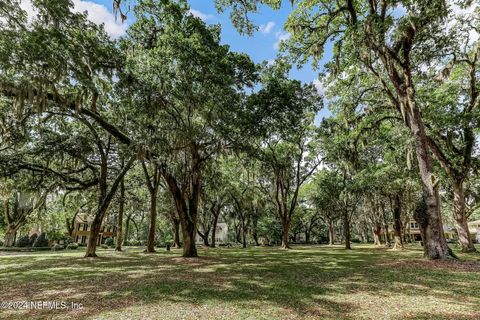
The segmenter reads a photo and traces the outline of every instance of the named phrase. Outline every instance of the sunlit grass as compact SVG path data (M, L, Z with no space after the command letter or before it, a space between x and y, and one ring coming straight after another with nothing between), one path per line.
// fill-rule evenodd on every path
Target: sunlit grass
M350 252L336 246L298 246L288 251L270 248L229 249L223 248L199 250L201 257L192 259L181 258L179 250L146 255L142 253L140 248L118 253L108 250L99 250L100 259L83 259L83 251L26 253L0 256L0 277L3 301L36 300L51 300L83 303L84 308L80 310L1 310L1 317L8 319L46 318L61 319L216 319L406 319L463 319L480 319L480 255L461 255L462 262L431 262L421 259L421 249L415 246L403 251L393 251L371 246L357 246Z

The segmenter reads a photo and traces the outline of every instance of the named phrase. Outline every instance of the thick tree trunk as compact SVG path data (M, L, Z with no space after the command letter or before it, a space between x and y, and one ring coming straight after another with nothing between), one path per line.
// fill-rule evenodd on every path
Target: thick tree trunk
M15 241L16 237L17 229L9 226L7 229L5 236L4 247L12 247L15 245Z
M281 248L284 249L288 249L290 248L289 243L289 235L290 221L286 220L284 220L282 224L283 229L282 230L282 239Z
M329 221L328 226L328 231L329 245L333 245L334 243L334 230L333 221Z
M346 210L343 215L343 232L345 243L345 249L350 250L351 250L350 233L350 223L348 217L348 213Z
M309 232L308 227L305 231L305 243L308 244L310 243L310 230Z
M93 221L92 221L90 233L87 244L87 247L85 257L93 257L93 258L97 257L96 252L97 243L99 234L100 234L101 227L103 220L103 214L99 214L101 215L96 215Z
M245 248L247 247L247 242L246 237L247 239L247 233L246 226L244 225L242 225L242 247Z
M211 247L214 248L215 248L216 244L216 231L218 223L219 214L214 214L214 218L212 226L211 244Z
M393 216L394 222L393 226L394 232L394 244L393 249L403 249L402 232L401 210L401 205L400 196L397 194L394 201Z
M380 224L376 224L376 225L373 229L374 245L379 246L381 245L380 234L381 236L381 228Z
M119 208L117 226L117 234L115 251L122 251L122 247L123 239L122 240L123 232L123 221L124 211L125 193L125 189L124 180L123 177L120 183L120 189Z
M407 82L407 95L403 100L403 106L408 114L408 124L415 141L415 147L418 165L422 182L423 196L425 204L425 210L417 211L421 214L416 214L416 219L422 231L424 246L424 256L430 259L443 259L454 256L447 244L446 240L444 235L440 209L440 200L437 186L438 182L433 174L432 160L428 146L428 143L421 115L415 100L413 85ZM407 74L407 81L411 81L411 75Z
M180 237L180 221L178 218L174 217L172 217L173 231L173 236L174 234L173 241L173 246L171 247L177 248L181 248Z
M195 243L196 228L195 224L190 221L186 220L184 224L183 222L182 228L183 234L183 257L197 257L198 255Z
M469 232L466 214L465 199L465 195L462 181L458 181L453 183L453 208L454 218L456 223L456 227L460 244L462 248L462 252L476 252L476 249L473 243Z
M156 188L150 191L150 217L149 232L147 241L147 245L146 252L148 253L152 253L156 252L155 249L155 236L156 230L157 208L157 193L158 189Z

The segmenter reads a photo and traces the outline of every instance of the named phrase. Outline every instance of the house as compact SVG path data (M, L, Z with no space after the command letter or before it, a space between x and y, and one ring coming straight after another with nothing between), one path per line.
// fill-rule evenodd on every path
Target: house
M420 228L418 224L415 220L411 220L406 224L405 228L406 228L405 232L406 236L410 238L411 241L422 241ZM443 229L446 240L449 241L455 240L458 238L457 235L455 228L451 226L447 225L443 225ZM393 238L394 234L393 224L391 224L387 227L389 228L389 232L388 232L391 239ZM382 236L384 232L382 228Z
M215 242L218 243L227 243L228 241L228 224L223 222L219 222L216 227L215 238ZM196 239L196 243L198 244L202 244L203 240L197 232ZM210 231L209 237L211 237L212 231ZM199 231L203 234L202 230Z
M468 222L468 226L470 235L471 238L474 243L480 243L480 220L478 220L474 221Z
M93 220L93 217L86 214L79 214L76 218L73 231L71 236L74 240L76 242L80 244L87 244L91 229L91 224ZM103 224L99 235L97 239L97 245L103 244L107 238L115 238L116 227L114 221L106 219Z

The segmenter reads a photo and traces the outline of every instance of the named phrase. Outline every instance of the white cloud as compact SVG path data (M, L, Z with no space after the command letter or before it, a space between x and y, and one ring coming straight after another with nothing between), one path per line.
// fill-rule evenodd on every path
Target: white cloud
M90 1L73 0L74 7L73 12L83 12L87 11L87 15L89 20L98 25L104 23L104 27L106 32L113 38L117 38L124 34L126 30L127 26L126 24L121 22L119 18L116 22L115 15L103 5L98 4ZM37 15L37 10L33 6L31 0L22 0L20 6L23 10L27 12L28 16L28 20L30 21Z
M120 19L116 20L112 12L108 10L105 6L95 3L89 1L73 0L74 6L74 12L83 12L87 11L88 19L96 24L100 24L104 23L105 31L113 38L117 38L124 34L127 28L126 24L121 22Z
M451 11L451 16L448 20L447 27L447 32L458 26L459 28L465 22L463 21L474 20L476 14L478 18L478 16L480 9L479 3L474 1L469 5L463 8L461 7L451 0L447 2ZM469 44L471 44L479 39L480 37L479 33L473 28L469 28Z
M276 50L278 50L279 49L282 42L286 41L290 38L291 34L286 32L280 31L275 34L277 40L274 44L273 48Z
M316 80L312 80L314 81L312 82L315 87L319 93L323 95L325 91L325 88L323 84L319 79L314 79Z
M194 9L190 9L189 11L192 16L199 18L204 21L212 19L214 16L210 14L206 14L200 11Z
M262 34L270 34L275 26L275 22L271 21L268 22L268 23L264 25L260 25L260 27L259 29Z

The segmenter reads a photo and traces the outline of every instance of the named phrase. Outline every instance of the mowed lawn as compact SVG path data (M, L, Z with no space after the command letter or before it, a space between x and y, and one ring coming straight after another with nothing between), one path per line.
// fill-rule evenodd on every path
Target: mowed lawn
M339 246L295 246L287 252L276 248L223 249L199 249L200 258L180 258L181 251L177 250L146 255L138 247L119 254L109 250L99 250L99 259L83 259L83 250L73 251L12 254L0 253L0 301L60 301L80 303L84 306L79 310L0 310L0 317L6 319L480 319L480 255L461 255L462 261L431 262L423 260L420 247L411 247L403 251L393 251L367 245L356 245L352 251L345 251Z

